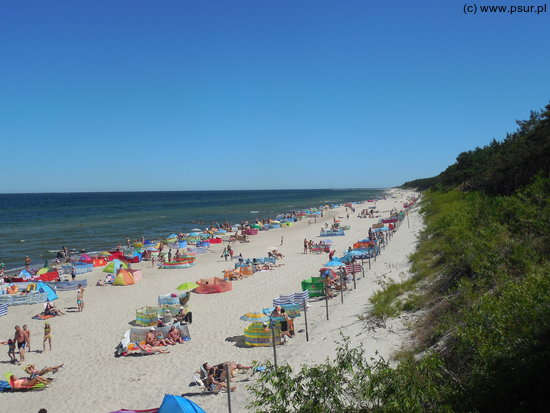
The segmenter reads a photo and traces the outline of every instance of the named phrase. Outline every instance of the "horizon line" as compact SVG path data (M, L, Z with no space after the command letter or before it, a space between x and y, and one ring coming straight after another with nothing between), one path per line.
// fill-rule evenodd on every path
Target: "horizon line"
M58 191L36 192L0 192L0 195L17 195L30 194L34 195L43 194L76 194L99 193L138 193L183 192L228 192L265 191L289 191L312 190L385 190L394 188L398 188L395 186L390 187L384 187L366 188L356 187L326 188L288 188L266 189L205 189L183 190L128 190L96 191Z

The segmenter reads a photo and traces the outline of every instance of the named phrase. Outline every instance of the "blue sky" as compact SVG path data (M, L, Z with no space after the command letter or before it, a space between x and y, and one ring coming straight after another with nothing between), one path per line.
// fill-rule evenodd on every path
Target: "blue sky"
M89 1L2 1L0 16L0 130L2 177L0 192L21 192L380 187L399 185L407 180L435 175L453 162L458 153L503 137L515 129L515 122L550 103L550 12L544 15L463 15L464 0L374 1L237 0ZM487 0L482 4L515 4L506 0Z

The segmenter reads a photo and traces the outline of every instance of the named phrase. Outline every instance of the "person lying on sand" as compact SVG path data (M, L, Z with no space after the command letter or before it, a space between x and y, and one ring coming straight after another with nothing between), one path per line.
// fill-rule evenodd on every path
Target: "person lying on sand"
M25 365L24 370L25 372L30 375L31 380L32 379L38 376L42 376L50 372L56 373L58 370L64 366L64 364L59 365L57 366L49 367L45 367L41 369L36 369L35 365L34 364L30 364L26 366Z
M159 346L152 346L148 344L138 344L138 347L143 351L150 354L160 353L164 354L168 354L170 352L169 351Z

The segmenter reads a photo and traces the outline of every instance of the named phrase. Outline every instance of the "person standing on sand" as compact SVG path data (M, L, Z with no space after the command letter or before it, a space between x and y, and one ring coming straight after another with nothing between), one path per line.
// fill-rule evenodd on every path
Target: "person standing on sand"
M51 342L52 338L51 327L49 323L47 321L44 326L44 331L43 346L43 350L45 353L46 349L46 341L48 342L50 351L52 350L52 346Z
M26 256L24 262L25 260L25 267L27 271L29 271L31 262L31 260L29 256Z
M284 245L283 244L283 236L281 236L280 246Z
M74 281L76 276L76 268L73 266L71 269L71 275L72 281Z
M307 239L304 239L304 254L307 254L308 250L308 243Z
M28 350L30 353L31 349L31 342L30 337L31 333L30 330L26 324L24 325L23 326L23 331L25 336L25 340L27 344Z
M84 299L83 297L84 293L84 289L81 284L78 285L77 296L77 302L78 310L80 313L83 309L84 307Z
M229 246L228 246L228 251L230 256L231 262L233 259L234 252L233 249Z
M15 326L15 333L14 340L17 344L18 349L19 349L20 358L20 362L23 362L25 359L25 349L26 345L25 334L19 325Z

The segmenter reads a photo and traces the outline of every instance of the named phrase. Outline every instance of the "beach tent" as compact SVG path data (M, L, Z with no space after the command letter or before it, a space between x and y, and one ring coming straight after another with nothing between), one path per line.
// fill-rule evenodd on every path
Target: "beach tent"
M33 276L30 272L26 270L21 270L19 274L19 278L23 278L25 279L32 278Z
M125 269L121 269L116 276L113 285L116 285L123 286L136 284L134 278L131 273L127 270Z
M48 301L53 301L57 299L58 297L56 293L50 286L45 283L39 282L37 285L36 290L40 292L41 293L46 293L47 302Z
M205 413L205 411L199 406L190 400L179 396L166 394L160 407L158 410L158 413Z
M79 261L87 263L90 263L94 260L87 254L82 254L79 259Z
M104 267L103 272L113 273L113 274L117 272L119 268L127 269L128 265L124 262L117 259L114 259L108 264Z

